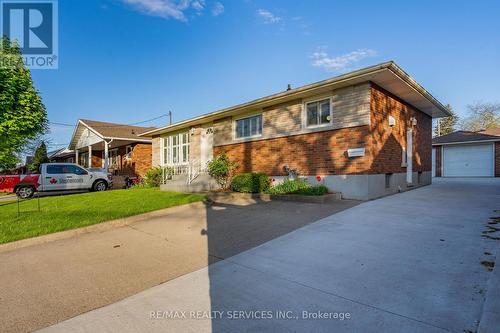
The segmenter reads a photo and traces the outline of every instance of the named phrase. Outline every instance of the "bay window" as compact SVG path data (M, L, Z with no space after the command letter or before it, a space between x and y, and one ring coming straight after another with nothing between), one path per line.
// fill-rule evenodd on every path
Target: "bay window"
M189 163L189 154L190 136L188 132L179 133L167 136L162 138L163 165L174 165L185 164Z

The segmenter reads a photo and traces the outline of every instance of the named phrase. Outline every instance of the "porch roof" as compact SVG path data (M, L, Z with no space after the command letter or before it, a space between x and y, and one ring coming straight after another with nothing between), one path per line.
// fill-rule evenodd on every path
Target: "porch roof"
M405 72L393 61L389 61L381 64L362 69L321 81L261 98L252 101L209 113L183 121L164 127L142 132L140 136L145 137L149 137L205 123L255 109L268 107L296 99L308 97L314 94L319 94L344 87L367 82L372 82L409 103L421 111L434 118L451 116L449 112L444 105L435 98L416 81Z
M144 142L148 143L152 140L147 138L138 136L139 133L156 129L153 127L145 127L104 122L84 119L79 119L74 131L68 148L71 150L77 149L91 145L102 144L104 140L117 140L125 142L123 143ZM87 137L83 137L85 133Z

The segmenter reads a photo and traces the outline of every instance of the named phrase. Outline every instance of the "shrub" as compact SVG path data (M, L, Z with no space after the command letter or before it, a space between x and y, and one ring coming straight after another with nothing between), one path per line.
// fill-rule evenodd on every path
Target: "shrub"
M226 189L229 187L230 181L235 169L237 168L237 164L231 162L226 154L221 154L207 164L208 170L209 175L215 179L215 180L221 188Z
M236 192L252 193L256 193L265 192L269 190L270 184L270 179L266 174L262 173L244 173L235 176L232 180L231 185L231 189Z
M161 167L155 167L146 171L142 180L142 184L146 187L159 187L162 181L163 171Z
M271 187L268 192L270 194L289 194L312 195L323 195L328 193L328 188L323 185L314 185L314 186L303 180L285 180L284 182Z

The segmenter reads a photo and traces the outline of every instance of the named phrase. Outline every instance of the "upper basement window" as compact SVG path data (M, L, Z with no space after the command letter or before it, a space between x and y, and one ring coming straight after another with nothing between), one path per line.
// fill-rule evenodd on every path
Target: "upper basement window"
M312 127L329 125L331 122L331 103L330 98L306 103L306 123L307 127Z
M235 133L235 137L239 139L240 138L247 138L261 136L262 134L262 114L251 116L252 117L241 118L236 120Z

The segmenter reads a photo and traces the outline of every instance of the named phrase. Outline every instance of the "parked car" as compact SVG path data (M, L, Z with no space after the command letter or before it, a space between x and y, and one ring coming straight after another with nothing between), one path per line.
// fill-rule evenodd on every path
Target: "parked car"
M23 175L0 175L0 192L16 193L20 198L24 199L32 197L35 192L64 191L79 190L104 191L112 187L112 178L105 170L101 169L88 170L76 164L70 163L47 163L41 165L39 174Z

